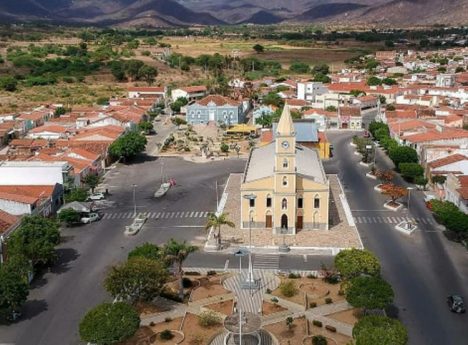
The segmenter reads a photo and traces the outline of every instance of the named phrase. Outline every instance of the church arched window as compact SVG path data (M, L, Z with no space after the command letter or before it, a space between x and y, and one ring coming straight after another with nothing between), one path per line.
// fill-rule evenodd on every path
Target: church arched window
M285 210L287 209L287 200L288 199L284 198L282 200L282 209Z
M287 186L288 182L287 178L285 175L282 180L282 182L283 186Z
M320 199L318 195L317 194L314 198L314 207L315 209L320 208Z

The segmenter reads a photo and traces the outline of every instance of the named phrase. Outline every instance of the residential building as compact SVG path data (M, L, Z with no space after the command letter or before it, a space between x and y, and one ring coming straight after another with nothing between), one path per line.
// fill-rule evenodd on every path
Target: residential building
M59 184L55 184L51 185L0 185L0 210L15 216L26 215L40 215L46 217L55 213L59 209L63 202L63 186Z
M179 98L186 98L189 102L200 99L206 96L208 93L206 86L190 86L188 87L178 88L171 91L171 97L173 101L177 100Z
M187 112L186 119L188 124L206 124L210 122L221 123L228 125L242 123L244 119L244 111L242 102L218 95L210 95L187 106Z
M456 79L454 74L438 74L436 77L436 86L439 87L454 87Z
M129 87L128 90L128 98L138 98L143 97L141 98L149 97L165 99L167 90L165 87L150 86L152 87Z
M449 174L445 183L445 199L455 204L460 210L466 214L468 214L468 175L458 176L453 174Z
M276 129L275 140L269 144L252 149L243 178L240 195L241 209L241 226L244 230L250 226L254 229L270 229L274 235L286 234L295 236L299 231L320 230L328 230L329 208L329 183L325 173L317 150L308 148L296 143L296 134L289 108L286 106ZM246 199L253 194L256 199Z
M323 83L319 82L300 82L298 83L297 84L297 98L301 100L305 100L313 103L316 102L316 97L322 95L327 94L329 90L325 87Z
M343 106L338 108L339 128L344 129L353 129L355 130L363 128L362 119L361 108L358 106Z
M0 163L0 185L6 186L37 185L52 185L59 184L64 186L65 188L73 186L73 179L72 168L67 161L62 161L46 162L40 161L4 161Z

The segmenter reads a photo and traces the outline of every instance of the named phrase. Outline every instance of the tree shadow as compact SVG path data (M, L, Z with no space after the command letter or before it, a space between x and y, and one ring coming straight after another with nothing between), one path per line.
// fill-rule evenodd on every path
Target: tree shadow
M50 272L56 274L60 274L65 272L69 270L69 263L76 260L79 256L78 252L76 249L72 248L60 248L56 250L57 256L57 260L56 260L54 265L50 268Z
M149 162L157 161L159 158L160 157L152 156L148 155L148 154L143 153L141 154L140 154L131 159L128 159L122 163L128 166L130 165L134 165L143 164Z
M39 300L35 299L26 301L21 310L21 316L17 320L13 321L2 318L0 320L0 325L8 325L13 324L20 323L24 321L30 320L37 316L43 312L48 310L48 303L44 300Z

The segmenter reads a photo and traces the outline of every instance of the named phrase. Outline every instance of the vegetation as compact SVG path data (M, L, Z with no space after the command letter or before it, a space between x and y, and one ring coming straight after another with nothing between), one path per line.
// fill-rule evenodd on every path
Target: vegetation
M82 188L72 188L66 195L65 193L65 202L68 203L75 201L80 202L84 202L88 199L88 194L86 190Z
M100 182L100 178L99 175L93 173L89 173L84 179L84 183L91 189L92 193L94 193L94 189L97 187Z
M416 178L423 177L424 172L424 168L420 165L417 163L400 163L398 167L400 172L401 172L402 177L406 180L410 182L415 182Z
M199 316L199 322L200 326L205 327L212 327L221 324L222 320L214 311L203 311Z
M391 286L385 280L378 276L357 276L350 280L345 292L346 299L353 307L369 309L383 309L393 302L394 293Z
M119 138L110 145L109 150L110 155L116 158L122 158L126 160L134 157L145 150L147 142L147 139L142 135L136 132L131 132L124 135Z
M25 279L21 271L16 269L17 267L9 262L0 265L0 318L11 318L13 313L18 312L27 299L29 286L27 279Z
M212 228L217 229L217 234L215 234L215 237L217 241L218 246L221 246L222 242L221 237L221 227L224 225L228 226L232 228L235 227L235 223L228 219L229 214L227 213L222 213L218 216L214 213L210 213L208 216L208 221L205 228L208 230Z
M141 258L143 258L153 260L157 262L161 262L164 257L163 249L154 244L146 242L140 246L134 248L128 255L128 259Z
M288 328L290 331L292 327L294 322L294 318L290 316L288 316L285 321L286 323L287 328Z
M407 189L403 187L395 185L396 184L386 184L381 187L382 191L383 194L388 196L391 198L391 202L395 205L397 200L407 195Z
M324 336L318 335L312 337L312 345L326 345L328 344L327 340Z
M360 275L363 274L374 276L380 275L380 264L377 258L370 251L366 250L354 249L350 249L344 250L337 254L335 258L335 266L342 276L347 279L351 279Z
M353 335L356 345L373 345L377 344L382 345L406 345L408 341L408 335L406 330L400 321L383 316L366 316L360 319L353 329Z
M418 162L418 158L417 153L413 148L405 146L399 146L394 148L390 149L389 154L390 159L391 159L397 168L399 168L401 162L402 163L416 163Z
M82 341L100 345L108 345L123 341L133 336L139 327L140 319L137 312L128 304L121 302L115 303L105 303L97 306L88 312L81 321L79 325L79 333Z
M437 220L447 228L451 232L455 235L455 240L460 241L464 240L468 240L468 215L464 213L454 204L450 202L445 202L437 200L431 200L431 206Z
M58 215L58 219L67 226L70 226L79 222L80 222L80 213L71 208L65 208L67 209L62 209Z
M288 281L280 284L280 291L283 296L287 297L291 297L295 296L298 292L298 290L294 281Z
M182 301L184 297L183 278L183 271L182 267L183 263L191 253L195 252L198 248L190 245L185 242L178 242L172 238L164 247L164 253L167 260L175 266L175 272L178 277L179 281L179 299Z
M180 113L181 107L182 107L188 104L188 100L187 99L183 97L178 97L171 105L171 110L177 113Z
M16 256L20 256L30 260L33 266L40 264L50 264L56 257L55 246L59 243L60 239L59 224L54 220L45 218L38 216L27 216L22 219L21 224L17 230L10 236L7 242L9 254L10 257Z

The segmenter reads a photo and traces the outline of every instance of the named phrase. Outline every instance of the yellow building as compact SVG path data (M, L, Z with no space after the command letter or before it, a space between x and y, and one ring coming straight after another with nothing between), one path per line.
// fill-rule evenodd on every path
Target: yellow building
M249 228L249 222L253 229L272 229L273 234L294 234L302 230L328 230L329 210L329 183L325 173L317 150L296 144L296 135L289 108L286 105L276 129L275 140L269 144L252 150L245 171L241 187L241 226L244 230Z

